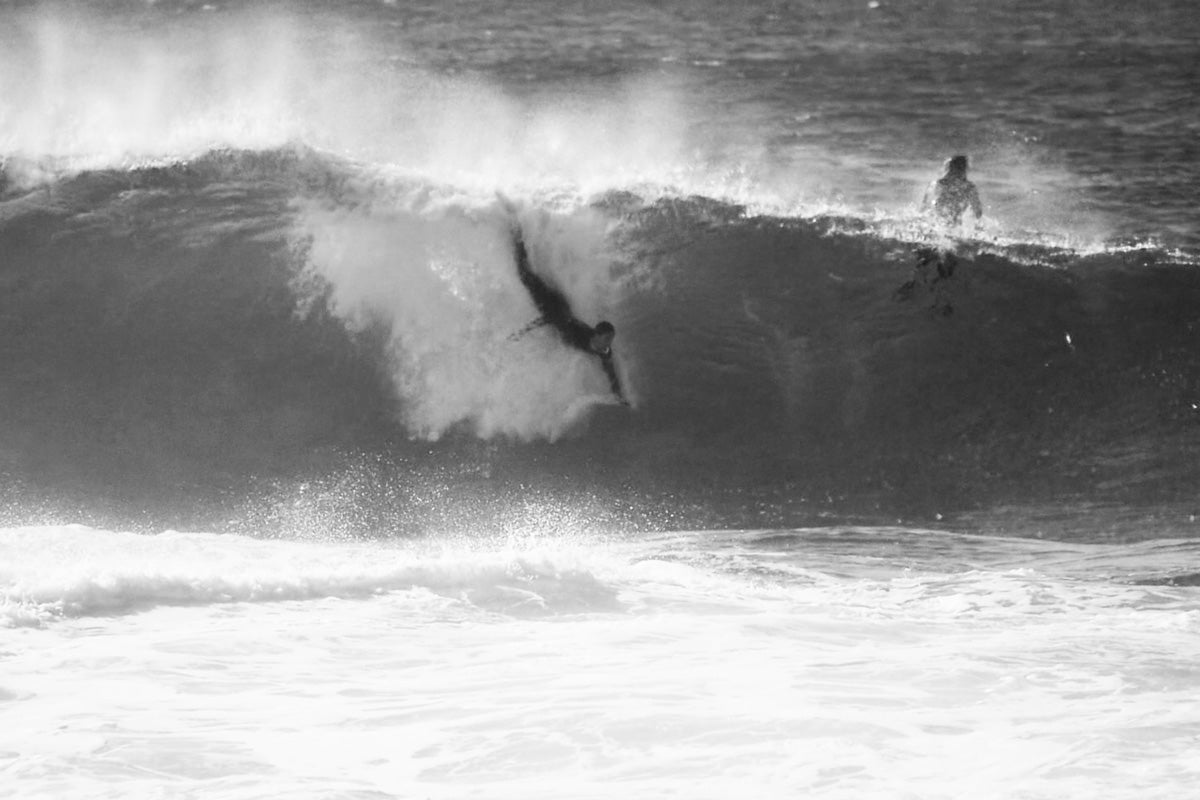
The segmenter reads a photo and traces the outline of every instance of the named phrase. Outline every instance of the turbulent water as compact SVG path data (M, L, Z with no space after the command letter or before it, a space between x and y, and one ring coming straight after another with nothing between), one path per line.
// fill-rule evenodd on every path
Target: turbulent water
M1195 780L1197 596L1200 453L1200 160L1197 156L1200 20L1190 3L957 2L553 3L112 3L0 4L0 666L0 795L148 797L785 796L1184 797ZM512 227L521 228L535 270L563 291L582 320L614 322L616 364L631 407L613 404L601 366L542 328L513 263ZM947 229L921 214L920 198L946 156L967 152L986 212L980 222Z

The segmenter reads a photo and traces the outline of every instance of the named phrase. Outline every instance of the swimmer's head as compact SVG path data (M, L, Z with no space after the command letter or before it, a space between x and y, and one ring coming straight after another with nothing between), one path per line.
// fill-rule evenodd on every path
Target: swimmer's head
M600 355L604 355L608 354L615 336L615 329L613 325L606 321L600 321L593 329L589 344L590 349L595 353Z
M960 175L965 175L968 168L968 157L965 155L956 155L946 160L945 165L947 174Z

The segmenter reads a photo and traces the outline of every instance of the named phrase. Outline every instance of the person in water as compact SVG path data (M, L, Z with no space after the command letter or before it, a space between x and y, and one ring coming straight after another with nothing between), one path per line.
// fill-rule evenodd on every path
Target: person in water
M964 212L970 209L977 220L982 217L983 209L976 186L967 178L968 158L964 155L955 155L946 161L944 175L932 183L923 199L923 209L932 211L940 220L950 225L957 225L961 223Z
M514 223L512 230L512 243L519 277L530 295L541 316L518 334L522 334L542 325L552 325L566 344L585 353L598 357L609 381L612 392L623 405L629 404L623 393L613 360L612 343L615 336L615 327L607 321L600 321L593 327L579 320L573 312L565 296L534 273L530 265L528 254L520 227Z

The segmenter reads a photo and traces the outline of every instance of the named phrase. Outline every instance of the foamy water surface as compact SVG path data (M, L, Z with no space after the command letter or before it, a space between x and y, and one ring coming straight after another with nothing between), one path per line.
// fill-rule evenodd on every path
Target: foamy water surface
M1186 0L1037 4L1002 0L754 3L479 3L472 0L260 3L112 0L0 6L0 798L200 799L565 798L1191 798L1200 782L1200 560L1194 510L1200 381L1193 350L1197 326L1196 9ZM593 359L542 333L514 338L535 312L512 266L512 226L521 226L537 270L565 291L580 317L617 325L616 359L634 408L591 407L607 386ZM979 226L946 230L920 218L918 199L946 156L967 152L986 208ZM918 267L932 247L940 249L936 282Z
M1199 775L1200 714L1193 700L1200 646L1200 601L1194 588L1134 583L1200 559L1187 543L1151 542L1133 546L1065 546L887 529L659 536L643 540L566 538L398 545L282 542L200 534L129 535L82 528L9 529L0 534L4 732L0 736L3 777L14 797L668 797L682 793L696 797L1182 797Z

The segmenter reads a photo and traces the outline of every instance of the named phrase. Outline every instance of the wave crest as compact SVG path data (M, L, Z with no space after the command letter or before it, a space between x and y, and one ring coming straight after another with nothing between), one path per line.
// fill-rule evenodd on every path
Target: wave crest
M516 192L536 269L561 285L584 320L611 319L619 330L616 353L636 410L590 406L607 385L594 360L565 348L545 330L511 340L535 313L514 272L506 216L492 195L383 170L301 147L261 152L225 151L161 166L84 173L4 203L0 218L3 276L11 301L4 309L2 468L25 485L71 486L176 509L179 492L248 497L274 481L336 473L364 453L382 453L398 472L411 468L439 475L451 494L486 473L500 496L544 489L631 498L677 508L693 523L765 513L780 521L850 502L867 509L976 504L1065 492L1175 501L1197 471L1189 450L1200 414L1200 376L1189 345L1200 322L1200 276L1192 259L1147 247L1087 253L1035 243L905 237L875 219L764 216L718 200L665 192L607 192L588 199Z

